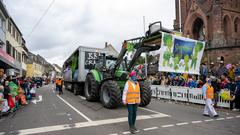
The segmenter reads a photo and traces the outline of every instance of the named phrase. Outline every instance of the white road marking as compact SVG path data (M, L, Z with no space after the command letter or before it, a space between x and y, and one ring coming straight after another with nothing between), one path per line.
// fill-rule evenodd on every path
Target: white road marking
M236 116L236 118L240 118L240 114L239 116Z
M164 114L160 113L160 114L146 115L137 116L137 120L151 119L154 118L169 117L171 116ZM126 118L127 118L127 117L126 116Z
M39 100L36 102L41 102L43 100L42 95L39 95Z
M225 118L217 118L216 120L220 121L221 120L225 120Z
M76 112L83 117L89 122L93 121L92 120L78 110L69 103L63 99L63 98L58 95L56 96L60 99L70 107Z
M235 117L228 117L225 119L233 119Z
M196 124L197 123L201 123L203 121L193 121L190 123Z
M42 95L39 95L39 100L35 99L31 101L35 104L37 104L37 102L42 102L43 98L42 99Z
M203 120L207 122L214 121L214 119L210 119L206 120Z
M144 110L154 113L161 114L161 113L156 111L145 108L141 107L138 108Z
M87 127L91 127L95 126L106 125L115 123L119 123L128 121L128 119L127 117L123 117L123 118L110 119L94 121L84 122L80 123L68 124L61 125L49 126L34 128L28 129L24 129L16 131L14 131L20 134L18 135L22 135L37 134L51 132L56 131L60 131L69 129L73 129ZM168 117L168 115L162 114L156 114L152 115L141 115L137 117L138 120L142 120L151 119L155 118ZM6 133L1 133L4 134Z
M131 132L127 131L122 133L125 135L126 134L131 134L129 133Z
M152 127L143 129L144 131L155 130L153 129L157 129L160 127ZM173 127L176 125L172 124L169 124L171 125L165 125L161 126L162 128ZM224 118L221 118L215 119L218 120L232 119L235 117L228 117ZM185 123L177 123L176 126L191 124L187 122L183 122ZM203 121L192 121L191 123L193 124L202 123ZM214 119L210 119L206 120L203 120L206 122L214 121L216 120ZM123 132L123 134L130 134L130 132L126 131L127 132ZM115 133L116 134L108 134L111 135L119 135ZM240 116L234 116L238 118L240 117Z
M81 99L86 100L86 97L80 96L79 96Z
M187 122L183 122L185 123L177 123L176 125L178 126L190 124Z
M166 125L160 126L163 128L169 127L173 127L175 125L172 124L170 125Z
M148 131L151 130L158 129L158 127L152 127L143 129L144 131Z

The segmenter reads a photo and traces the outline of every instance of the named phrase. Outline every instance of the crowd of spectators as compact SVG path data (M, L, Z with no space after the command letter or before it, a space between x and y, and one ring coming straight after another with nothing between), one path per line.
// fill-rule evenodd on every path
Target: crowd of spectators
M229 90L232 97L234 97L237 102L240 102L238 98L236 98L236 95L240 94L240 92L236 89L240 89L240 65L238 64L226 64L225 65L223 61L220 61L220 62L216 64L212 63L208 66L204 63L201 64L200 69L200 75L181 74L177 73L165 73L161 72L151 79L152 84L157 85L181 86L185 87L196 88L202 88L206 81L206 78L211 78L212 82L211 83L214 88L214 90L215 94L219 94L222 89L224 89Z
M216 89L222 89L227 88L233 90L234 90L235 85L237 82L237 77L240 77L240 65L236 64L237 65L231 64L227 64L225 67L223 63L224 62L220 62L218 67L214 65L214 63L210 64L209 68L203 63L201 64L200 71L200 75L181 74L179 73L170 73L162 72L156 75L152 80L152 84L161 85L180 86L182 86L194 88L201 88L204 84L206 80L207 76L208 77L212 79L213 85L216 85Z
M32 98L36 96L36 88L42 86L44 81L43 78L39 77L36 78L11 76L6 76L3 69L0 69L0 116L6 114L8 114L17 110L23 106L27 105L30 102Z

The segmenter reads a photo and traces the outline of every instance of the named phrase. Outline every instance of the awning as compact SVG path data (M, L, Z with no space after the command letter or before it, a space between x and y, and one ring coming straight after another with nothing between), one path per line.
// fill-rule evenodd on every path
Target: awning
M0 67L3 68L8 69L9 68L13 68L18 69L18 68L14 63L15 59L14 61L14 58L9 55L4 51L2 51L4 50L0 48Z

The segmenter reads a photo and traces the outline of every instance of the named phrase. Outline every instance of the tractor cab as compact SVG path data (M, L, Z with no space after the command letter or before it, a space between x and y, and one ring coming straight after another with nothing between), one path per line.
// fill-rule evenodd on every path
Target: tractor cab
M105 80L108 79L114 79L119 81L120 80L125 80L129 78L127 78L128 76L128 72L126 72L126 66L125 61L121 63L118 69L116 70L114 70L114 67L118 58L115 57L111 55L105 56L107 55L102 55L97 61L96 59L95 70L102 72L103 76L103 77Z
M99 70L100 71L104 71L104 72L113 70L114 67L118 58L111 55L106 56L104 53L103 55L98 58L100 59L97 59L95 65L95 69ZM126 70L124 69L126 68L124 63L122 63L119 68L122 70Z

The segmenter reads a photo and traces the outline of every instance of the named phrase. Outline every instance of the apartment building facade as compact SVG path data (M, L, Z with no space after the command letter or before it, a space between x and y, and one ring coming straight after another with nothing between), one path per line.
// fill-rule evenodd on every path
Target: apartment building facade
M0 1L0 57L0 68L4 70L6 75L19 76L25 76L26 74L27 67L26 66L27 54L28 50L26 46L26 43L23 37L21 32L18 27L14 21L8 13L6 8L2 1Z
M30 52L28 52L27 65L27 71L26 76L29 77L36 77L49 76L49 75L54 69L53 65L47 62L43 57L38 54L39 55L36 55Z
M9 69L7 70L11 73L8 74L24 76L27 68L26 67L26 62L25 60L27 56L27 50L25 44L25 40L23 39L21 31L19 29L12 18L10 17L9 17L6 22L6 29L7 27L6 34L6 52L11 56L14 58L14 66L15 64L16 68Z
M15 68L16 68L15 64L14 63L14 58L6 52L6 24L7 20L9 17L9 15L3 3L2 2L1 0L0 3L0 69L4 69L6 75L6 69Z

